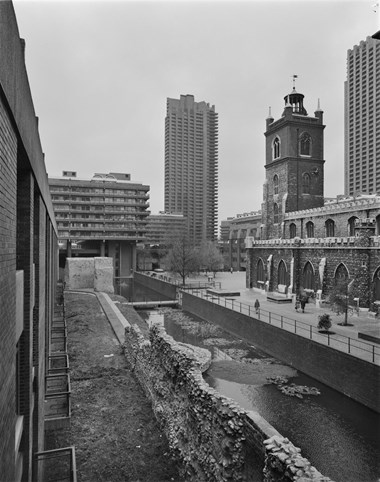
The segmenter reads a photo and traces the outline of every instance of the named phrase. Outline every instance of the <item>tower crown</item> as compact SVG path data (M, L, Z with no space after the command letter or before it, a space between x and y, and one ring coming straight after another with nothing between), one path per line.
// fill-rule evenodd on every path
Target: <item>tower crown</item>
M293 113L307 116L307 112L303 105L304 94L299 93L295 90L294 86L292 92L284 97L285 103L285 109L290 106L292 109ZM283 115L285 115L285 111L284 109Z

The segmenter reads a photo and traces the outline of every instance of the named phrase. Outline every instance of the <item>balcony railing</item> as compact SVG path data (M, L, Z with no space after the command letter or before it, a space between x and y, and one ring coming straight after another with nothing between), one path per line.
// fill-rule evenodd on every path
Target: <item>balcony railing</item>
M73 446L58 449L39 452L35 453L35 456L37 468L37 472L39 475L39 482L77 482L76 469L76 464L75 447Z

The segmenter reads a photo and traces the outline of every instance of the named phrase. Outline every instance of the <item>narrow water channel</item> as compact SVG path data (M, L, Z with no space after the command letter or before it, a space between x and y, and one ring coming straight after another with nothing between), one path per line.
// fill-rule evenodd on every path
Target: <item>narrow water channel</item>
M204 375L205 380L214 388L222 394L237 401L244 409L257 411L284 436L289 438L294 444L302 449L302 453L322 473L337 482L380 482L380 419L379 415L336 391L299 372L294 370L275 360L253 346L231 336L219 328L211 334L201 330L205 322L194 317L188 313L173 317L173 313L183 313L179 310L165 310L161 314L161 321L164 325L168 334L178 341L204 347L211 351L213 360L209 369ZM274 384L269 383L264 375L268 373L288 376L290 382L300 385L316 388L322 393L318 396L305 396L301 399L284 395ZM149 323L149 312L139 312ZM182 324L183 315L187 318L187 327ZM195 325L189 330L189 319ZM156 310L153 317L156 323L158 314ZM200 325L195 329L196 324Z

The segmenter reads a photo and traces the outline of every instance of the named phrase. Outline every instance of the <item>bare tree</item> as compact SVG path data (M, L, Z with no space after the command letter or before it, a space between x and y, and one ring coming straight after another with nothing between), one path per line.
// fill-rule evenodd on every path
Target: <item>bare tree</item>
M224 266L224 260L223 256L215 243L209 241L201 245L200 251L201 263L202 267L204 267L209 271L213 272L214 276L216 272L221 270Z
M199 251L194 248L188 240L187 234L180 233L176 236L172 236L170 240L170 246L165 260L165 264L168 270L179 275L182 279L183 286L185 284L186 277L192 273L199 270L200 262L200 258Z

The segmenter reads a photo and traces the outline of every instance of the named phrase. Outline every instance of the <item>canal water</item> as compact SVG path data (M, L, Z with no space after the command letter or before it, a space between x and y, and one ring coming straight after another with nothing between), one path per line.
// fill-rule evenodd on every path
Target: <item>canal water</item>
M257 411L284 436L289 438L321 473L337 482L380 482L380 419L379 415L336 391L270 357L255 347L236 338L211 324L179 310L164 309L158 312L140 312L144 319L163 323L168 334L178 341L206 348L212 352L212 364L204 376L209 385L225 396L233 399L246 409ZM284 395L276 386L268 381L267 375L285 376L297 385L316 388L322 393L318 396L305 396L301 399Z

